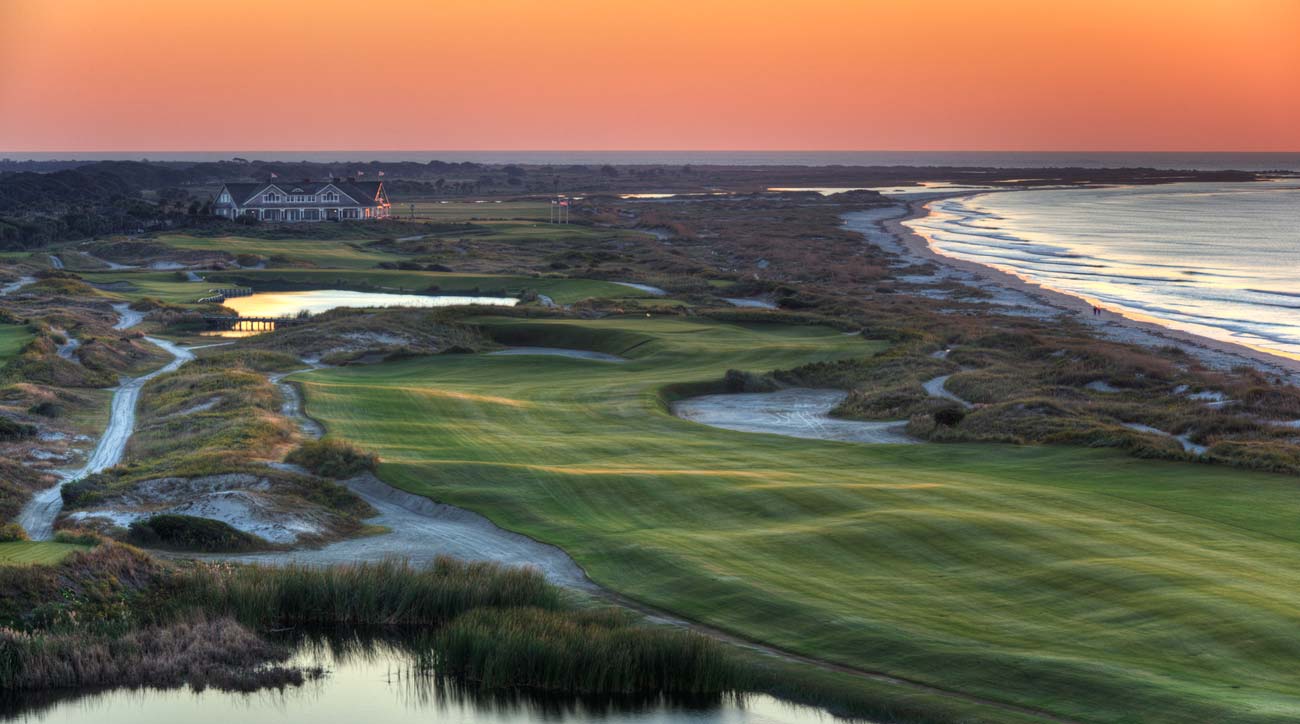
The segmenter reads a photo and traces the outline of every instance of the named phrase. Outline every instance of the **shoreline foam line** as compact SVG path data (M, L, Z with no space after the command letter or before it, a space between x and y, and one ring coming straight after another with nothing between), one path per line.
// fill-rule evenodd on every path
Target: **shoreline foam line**
M1271 374L1282 374L1294 380L1300 379L1300 360L1275 351L1257 348L1243 343L1221 340L1167 325L1161 320L1122 309L1109 308L1104 322L1089 325L1100 334L1110 340L1148 346L1158 346L1175 342L1185 344L1207 366L1219 368L1232 366L1226 359L1216 363L1214 357L1232 357L1238 363L1244 362ZM951 198L979 196L989 192L967 192L916 201L900 201L908 209L906 214L882 220L882 225L911 256L971 274L981 279L1029 296L1046 306L1063 312L1077 314L1081 322L1089 324L1094 300L1033 281L996 267L946 254L934 246L928 236L905 223L931 214L930 204ZM1131 334L1119 333L1115 326L1127 330Z

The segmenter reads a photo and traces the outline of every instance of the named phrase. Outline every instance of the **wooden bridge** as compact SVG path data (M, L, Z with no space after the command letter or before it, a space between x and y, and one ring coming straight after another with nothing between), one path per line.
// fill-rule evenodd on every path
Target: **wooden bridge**
M197 303L201 304L212 303L220 303L229 298L248 296L253 295L253 289L246 287L237 287L233 288L229 288L209 289L209 295L198 299Z
M203 315L204 323L208 330L231 331L273 331L283 326L289 326L305 322L310 318L306 316L261 317L245 317L237 315Z

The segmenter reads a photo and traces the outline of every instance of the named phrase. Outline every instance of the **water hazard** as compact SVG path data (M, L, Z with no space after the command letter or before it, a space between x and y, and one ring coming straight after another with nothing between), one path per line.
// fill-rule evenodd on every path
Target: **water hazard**
M345 290L311 290L306 291L262 292L243 297L228 298L223 305L238 312L240 317L261 318L278 318L317 314L341 307L372 308L414 307L421 308L471 305L514 306L519 300L513 297L403 294L349 291ZM245 336L267 330L262 326L255 327L250 323L241 322L232 329L214 333L218 336Z
M173 723L202 724L311 722L315 724L354 724L358 722L412 723L509 724L544 721L558 724L812 724L835 721L823 710L789 704L764 695L665 698L532 696L518 692L482 692L451 681L420 665L420 659L398 643L381 640L331 637L299 643L291 664L309 670L318 667L325 673L298 686L248 693L182 689L120 689L93 693L47 692L4 697L0 702L0 719L52 724L77 723L116 724Z

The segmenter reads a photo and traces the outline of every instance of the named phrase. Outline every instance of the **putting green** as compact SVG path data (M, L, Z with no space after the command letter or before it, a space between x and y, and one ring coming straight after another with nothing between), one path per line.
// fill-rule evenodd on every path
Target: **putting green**
M24 541L0 543L0 566L41 565L49 565L56 564L75 551L86 550L89 546L74 544L50 542Z
M251 254L273 258L272 265L281 258L289 262L309 262L324 268L353 268L358 269L373 268L378 262L399 260L403 257L373 249L364 245L373 239L341 240L317 239L274 239L231 236L217 237L197 237L181 235L159 236L155 241L178 249L227 252L231 254Z
M600 583L653 605L801 653L1088 721L1109 722L1295 721L1300 715L1300 682L1293 665L1300 653L1300 507L1296 479L1208 466L1138 460L1118 452L1072 448L962 445L868 446L729 432L685 422L666 414L657 392L667 384L718 379L727 368L763 370L875 351L881 346L820 328L734 325L678 320L614 319L589 322L486 320L484 325L512 343L581 348L624 355L632 361L616 365L556 357L444 356L373 366L316 371L304 377L308 411L336 435L379 453L381 477L399 487L484 513L502 525L563 547Z
M8 361L19 354L22 350L34 337L27 325L9 324L0 324L0 369L4 366Z

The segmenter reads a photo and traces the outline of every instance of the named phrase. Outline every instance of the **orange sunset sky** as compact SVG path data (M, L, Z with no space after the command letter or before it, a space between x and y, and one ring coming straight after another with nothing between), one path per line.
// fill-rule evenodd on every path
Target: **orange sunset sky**
M656 0L652 1L386 0L0 0L0 151L555 149L1191 150L1300 151L1300 0L913 0Z

